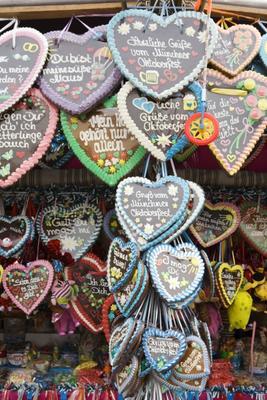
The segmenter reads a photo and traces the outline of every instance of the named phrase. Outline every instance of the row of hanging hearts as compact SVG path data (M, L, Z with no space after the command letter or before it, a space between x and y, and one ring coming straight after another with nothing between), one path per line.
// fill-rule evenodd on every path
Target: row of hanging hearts
M232 175L239 170L250 154L256 144L260 147L259 141L266 127L267 93L266 77L251 70L241 72L259 52L264 63L266 62L265 50L266 34L262 40L258 29L248 25L237 25L227 30L222 30L204 13L183 11L164 18L144 10L128 10L118 13L107 26L98 26L81 36L65 31L50 32L45 35L31 28L19 28L3 34L0 39L0 54L3 64L1 68L0 95L1 128L0 185L4 187L13 184L39 161L47 150L55 132L58 118L58 106L64 110L60 112L61 125L72 150L87 168L109 185L114 185L142 160L146 149L158 159L165 161L177 154L182 157L190 154L194 149L184 134L185 124L190 115L201 109L202 71L205 66L205 58L223 73L209 69L207 73L207 111L216 117L220 126L220 137L209 147L225 169ZM129 80L120 90L116 98L103 102L122 83L122 75ZM62 148L62 137L59 133L53 148ZM207 47L205 41L207 28L209 31L209 41ZM41 88L30 89L35 84Z

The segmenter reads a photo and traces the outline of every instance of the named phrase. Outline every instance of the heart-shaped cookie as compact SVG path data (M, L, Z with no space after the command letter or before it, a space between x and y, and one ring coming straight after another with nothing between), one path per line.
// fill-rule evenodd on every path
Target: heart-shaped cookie
M266 33L262 36L261 41L261 43L260 48L259 55L261 59L265 66L266 68L267 66L267 33Z
M228 306L232 304L241 286L243 280L244 274L242 266L238 265L234 265L232 266L226 263L222 263L216 272L216 276L217 284L219 287L219 292L221 299L223 296L223 304Z
M250 202L245 202L240 205L241 219L239 230L246 241L257 251L265 257L267 257L267 238L266 234L267 224L267 208L261 204L260 208L256 203Z
M102 320L103 332L108 343L110 339L111 328L111 324L118 314L118 309L116 303L115 305L115 300L113 295L109 295L106 299L103 304L102 311Z
M1 70L0 93L0 113L8 109L20 100L33 85L41 71L46 60L48 49L48 44L45 36L35 29L29 28L17 28L16 31L12 30L0 35L0 48ZM13 48L13 40L15 36L15 48ZM33 118L33 123L36 122Z
M13 255L20 251L28 240L33 238L34 232L33 222L30 218L23 216L10 217L8 216L0 216L0 255L6 258L8 258Z
M238 24L226 29L218 27L218 38L210 60L212 64L223 72L232 76L236 75L244 69L254 58L257 55L260 48L261 38L260 32L252 25Z
M194 112L199 111L199 107L201 99L201 86L195 83L192 84L182 92L178 92L175 98L171 98L164 102L158 102L145 96L132 86L131 82L127 82L122 88L118 94L118 108L121 116L130 132L135 136L142 146L144 146L153 156L162 161L170 160L176 153L181 151L189 144L184 132L185 123L190 115Z
M128 236L129 231L134 230L146 240L151 240L157 237L161 234L165 232L178 221L181 226L190 196L190 190L187 181L174 176L168 176L151 183L149 179L138 177L124 179L118 186L116 194L116 210L122 226ZM127 225L123 223L126 221Z
M136 384L137 379L138 381L139 362L138 358L134 355L127 364L127 365L122 368L117 374L116 372L116 385L119 393L125 397L123 398L129 397L128 395Z
M46 65L43 71L43 75L40 82L40 87L45 95L62 108L74 114L79 114L88 110L100 102L120 83L121 75L113 61L112 56L107 44L104 40L97 40L97 34L100 39L104 39L106 30L106 26L98 26L82 35L77 35L69 32L55 31L50 32L45 35L49 43L49 48L50 56Z
M77 260L85 254L97 238L101 228L102 220L102 215L100 211L96 206L80 203L68 209L61 207L63 206L56 207L52 206L46 208L40 212L37 221L37 227L41 240L47 245L50 240L59 240L61 245L61 254L68 253L72 256L73 260Z
M198 378L197 378L190 380L179 379L181 380L176 379L173 375L172 375L169 381L167 381L176 386L177 386L176 389L181 390L181 388L192 391L204 392L203 391L205 388L207 383L208 377Z
M124 232L120 225L120 224L116 215L116 213L115 209L112 209L105 214L104 219L103 226L104 232L111 242L115 237L120 236L124 236Z
M123 322L118 325L112 332L109 344L109 358L111 366L115 366L119 364L122 358L129 356L124 352L130 340L135 328L135 320L132 318L128 318Z
M137 245L133 242L124 242L120 237L114 239L110 246L108 255L107 266L107 275L110 292L115 292L123 286L131 277L133 273L134 269L138 263L138 257L139 253Z
M115 15L109 23L107 35L109 45L116 63L125 77L142 92L156 99L163 99L168 97L182 89L197 78L204 66L206 57L210 58L217 39L217 25L203 13L184 11L175 13L168 17L164 18L146 10L126 10ZM207 32L207 26L209 26L209 40L208 45L206 40Z
M149 328L145 330L143 336L143 340L142 342L145 355L147 361L155 371L161 372L166 371L172 368L181 358L184 354L187 346L185 336L181 332L170 330L163 331L159 329L155 328Z
M53 266L48 261L42 260L36 260L25 267L25 266L16 262L6 268L3 274L3 284L5 291L14 304L29 316L33 312L44 299L48 293L53 281L54 271Z
M0 156L0 187L6 187L13 184L34 166L42 157L48 148L52 139L56 128L58 116L57 110L42 94L38 89L31 89L23 99L6 112L0 115L0 139L1 143Z
M232 175L239 171L263 133L267 125L267 78L253 71L246 71L241 73L234 78L229 79L217 71L212 70L208 70L207 77L208 81L207 102L207 111L213 114L218 121L220 130L219 137L213 142L209 146L212 152L228 173Z
M187 248L183 248L182 244L176 247L173 247L165 244L157 246L150 251L147 256L147 261L154 287L156 288L160 295L166 302L172 304L184 300L194 293L198 287L204 275L204 263L195 245L187 244Z
M220 242L228 237L236 231L240 223L240 212L238 208L233 204L224 202L213 204L206 200L204 207L202 211L194 223L190 227L190 231L194 236L202 247L209 247L214 245Z
M142 159L146 153L144 149L126 127L116 108L104 108L100 107L86 115L74 116L61 112L61 121L64 133L74 153L89 170L108 185L113 186L124 176L128 174Z
M71 308L80 323L87 329L93 333L97 333L103 330L102 319L102 307L105 300L109 294L107 279L106 280L105 263L94 254L90 253L73 265L65 269L67 278L69 280L73 280L79 289L79 292L76 299L71 301Z

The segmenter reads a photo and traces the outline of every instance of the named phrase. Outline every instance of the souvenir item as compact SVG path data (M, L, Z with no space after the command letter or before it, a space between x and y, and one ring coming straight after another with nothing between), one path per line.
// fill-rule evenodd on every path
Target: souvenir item
M128 398L128 395L135 386L138 378L139 365L139 361L137 357L133 356L127 364L127 365L122 368L116 375L116 382L118 389L119 393L125 397L127 395Z
M197 111L199 107L201 96L201 87L197 84L192 84L182 92L180 92L173 98L168 99L166 102L158 102L150 98L145 96L132 86L131 82L127 82L120 91L118 95L118 106L120 114L130 132L135 136L140 143L156 158L165 161L172 158L178 152L182 150L189 144L184 134L184 126L187 119L192 113Z
M217 26L206 14L189 11L177 12L168 17L164 18L145 10L126 10L115 15L109 23L107 35L109 45L116 63L125 77L137 88L142 92L156 99L163 99L169 97L185 87L196 79L205 65L205 59L210 58L217 39ZM209 36L207 44L207 34Z
M186 342L185 336L180 332L172 330L163 331L159 329L155 328L149 328L144 331L143 337L143 342L142 342L146 359L153 369L159 372L167 371L173 367L181 358L185 352L187 347Z
M35 82L38 76L41 71L46 60L48 49L48 44L45 36L35 29L29 28L16 28L16 30L12 30L0 35L1 63L0 99L0 113L10 108L22 98ZM33 119L33 123L37 122Z
M3 276L3 284L5 291L15 305L28 315L32 313L44 299L48 293L53 281L54 270L52 266L48 261L42 260L36 260L26 267L16 262L5 269Z
M185 124L185 134L188 140L192 143L198 146L205 146L215 141L219 134L219 122L212 114L204 112L204 115L202 112L198 112L189 117Z
M39 161L46 151L49 146L56 128L58 115L57 110L42 94L38 89L31 89L23 99L6 112L0 115L0 140L2 144L0 152L0 187L6 187L12 185L34 166Z
M258 53L260 47L261 37L260 33L254 26L237 24L225 30L225 29L218 27L218 38L210 60L210 63L223 72L229 75L234 76L241 72L253 59Z
M104 231L108 238L112 241L115 237L120 236L124 236L124 232L120 225L120 224L116 215L116 212L114 208L106 213L104 218L103 227Z
M184 300L193 294L199 286L204 274L204 263L196 247L193 245L187 243L185 249L181 243L179 246L173 247L169 245L158 245L149 252L147 256L147 261L154 286L165 301L172 304Z
M230 79L216 71L208 70L207 112L211 111L219 122L220 130L220 134L217 140L209 145L210 149L226 171L232 176L239 171L263 133L267 125L267 102L266 98L267 92L267 81L266 77L251 71L246 71L241 73L234 78Z
M230 325L229 330L232 331L235 329L241 329L245 330L249 321L252 309L253 300L250 294L246 291L240 290L237 294L233 302L230 306L227 311Z
M118 314L118 309L113 295L109 295L106 299L103 304L102 311L102 320L103 332L108 343L110 339L111 329L111 324Z
M33 237L34 233L33 223L31 219L27 217L23 216L12 217L6 216L0 216L0 255L6 258L8 258L21 250L26 242Z
M266 68L267 66L267 33L263 35L261 39L261 43L260 48L259 55L262 61Z
M100 211L96 206L80 203L68 209L61 207L63 206L56 207L52 206L46 208L39 213L37 223L37 227L41 240L47 245L52 240L59 240L61 247L61 254L68 253L72 256L73 260L77 260L85 254L97 238L100 231L102 220L102 216Z
M79 291L75 299L72 299L70 305L73 312L81 324L87 329L94 333L97 333L103 330L102 319L102 307L105 300L109 294L104 265L105 263L93 254L89 253L86 257L82 259L72 266L66 268L66 275L67 279L75 282L79 289Z
M100 102L119 84L121 77L119 70L115 67L110 50L104 40L106 30L106 26L98 26L82 35L77 35L69 32L55 31L50 32L45 35L49 43L49 47L50 57L43 71L43 75L40 82L40 87L45 95L62 108L74 114L79 114L88 110Z
M222 300L224 306L229 307L233 303L236 296L241 286L243 279L244 274L242 266L238 265L234 265L232 266L226 263L222 263L218 269L216 273L217 284L219 291L220 297Z
M136 139L126 127L116 107L112 108L98 108L86 115L72 116L63 112L61 114L61 121L64 133L74 153L87 168L108 185L113 186L124 176L128 173L141 161L145 154L145 149L141 147Z
M132 275L134 270L138 263L138 249L137 245L133 242L125 242L120 238L115 238L111 244L109 250L107 263L108 267L107 269L108 273L107 275L109 287L110 292L116 292L120 288L130 279Z
M214 245L220 242L228 237L236 231L239 225L240 221L240 213L238 208L234 204L223 202L213 204L206 200L203 210L195 221L190 227L190 231L194 236L202 247L209 247Z
M127 346L130 340L135 328L135 320L132 318L128 318L123 322L116 327L112 332L109 344L109 357L111 366L115 366L121 363L122 358L129 356L125 352Z
M241 220L239 230L242 235L247 242L260 253L265 257L267 257L267 246L266 229L265 229L267 222L267 208L263 206L258 207L256 203L249 202L245 202L240 206L241 216Z

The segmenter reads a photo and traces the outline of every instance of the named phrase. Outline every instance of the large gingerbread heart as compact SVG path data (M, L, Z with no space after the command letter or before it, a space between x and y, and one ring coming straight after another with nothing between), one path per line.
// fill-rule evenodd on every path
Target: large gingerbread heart
M194 223L190 226L190 230L201 246L206 248L214 245L220 242L228 237L236 231L239 225L240 221L240 213L238 208L234 204L223 202L213 204L206 200L204 207L202 211Z
M31 87L33 85L42 69L47 57L48 45L46 38L37 30L30 28L19 28L14 31L12 30L5 33L0 36L0 49L1 69L0 92L0 113L8 109L20 100ZM13 40L15 37L15 46L13 49Z
M0 139L1 143L0 156L0 187L6 187L14 183L38 163L48 148L52 139L56 128L58 116L56 107L47 100L38 89L31 89L23 99L6 112L0 115Z
M260 47L261 37L260 33L254 26L237 24L237 25L231 27L226 30L222 28L218 27L218 37L210 62L216 67L227 74L234 76L246 68L258 53Z
M102 319L102 307L105 300L109 295L108 285L106 277L105 267L105 263L92 253L90 253L75 264L65 269L66 273L67 279L75 281L75 282L79 289L79 292L76 299L71 301L71 308L80 323L93 333L97 333L103 330Z
M111 53L104 39L106 30L106 26L98 26L82 35L77 35L69 32L55 31L50 32L45 35L49 43L50 57L44 69L40 84L41 89L47 97L64 109L74 114L79 114L90 109L97 104L109 94L119 83L121 78L121 74L114 64ZM97 37L103 40L97 40Z
M8 216L0 216L0 255L7 258L15 254L22 249L24 245L29 239L33 237L34 233L33 223L31 219L27 217L23 216L10 217Z
M48 261L42 260L36 260L25 267L17 262L7 267L4 272L3 277L3 284L5 291L9 297L14 303L19 308L28 315L32 313L44 299L48 293L53 281L54 271L53 266Z
M126 10L115 15L109 23L107 35L109 45L116 63L125 77L142 92L157 99L164 99L181 90L196 78L204 67L206 57L210 58L217 39L217 25L203 13L185 11L174 13L168 17L164 18L148 11L140 10ZM207 32L207 24L209 28L209 40L208 45L206 40Z
M133 87L131 83L127 82L122 88L118 94L118 106L120 114L130 132L134 135L137 139L153 156L162 161L165 161L172 158L177 152L181 152L188 144L188 140L184 134L184 129L186 121L192 113L198 111L201 100L201 88L197 83L192 84L182 92L180 92L173 98L168 99L166 102L158 102L146 96Z
M207 111L214 115L217 119L219 123L219 137L208 146L230 176L238 172L260 138L267 126L267 78L253 71L246 71L241 73L231 80L227 78L219 72L212 70L208 70L207 77L208 81L207 102Z

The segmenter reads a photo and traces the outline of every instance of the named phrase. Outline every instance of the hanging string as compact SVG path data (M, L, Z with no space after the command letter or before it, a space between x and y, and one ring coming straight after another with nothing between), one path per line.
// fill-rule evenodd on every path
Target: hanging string
M7 30L9 28L13 25L14 25L13 29L12 42L12 48L15 49L16 45L16 35L18 26L18 22L19 23L17 18L8 19L2 18L0 18L0 22L5 21L10 21L9 23L2 28L0 30L0 34Z
M156 0L151 11L150 16L149 16L143 29L144 34L145 33L148 25L155 10L159 0Z

